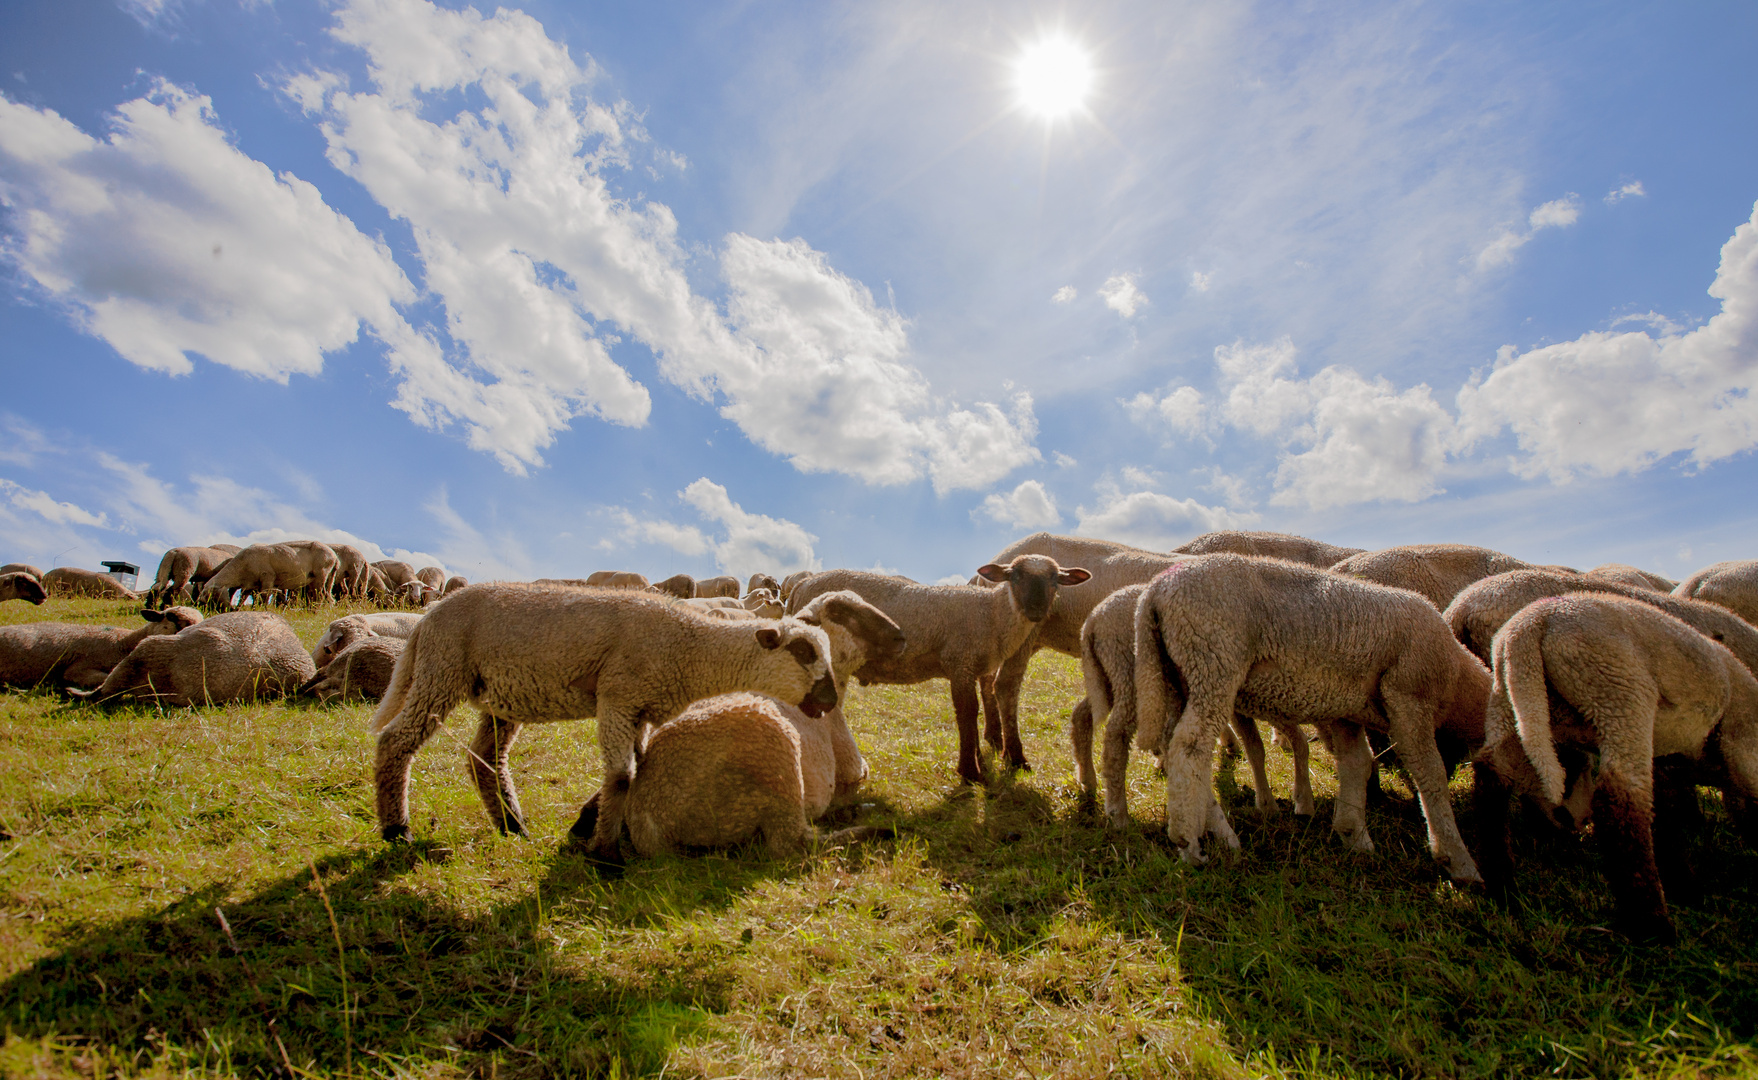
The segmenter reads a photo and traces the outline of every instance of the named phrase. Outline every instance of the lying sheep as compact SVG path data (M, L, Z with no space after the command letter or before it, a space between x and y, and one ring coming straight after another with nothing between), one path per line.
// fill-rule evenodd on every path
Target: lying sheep
M508 750L524 724L596 716L605 780L596 820L572 834L598 859L615 860L637 740L646 727L667 722L697 699L747 689L796 703L810 716L837 704L825 631L792 619L748 625L718 623L699 617L684 607L640 592L533 588L516 585L476 585L461 591L434 609L414 631L371 727L379 735L375 771L378 817L386 841L408 837L408 787L413 755L458 703L468 699L482 714L467 761L490 818L502 832L524 833L524 823L508 763Z
M1457 544L1420 544L1389 548L1354 555L1331 566L1331 572L1383 585L1415 591L1428 598L1438 610L1444 610L1455 595L1474 582L1493 575L1516 570L1536 569L1532 564L1486 548Z
M262 601L275 596L284 597L303 592L313 598L328 595L340 565L336 554L326 545L316 541L293 541L273 544L254 544L239 551L209 578L199 594L199 603L205 606L218 606L226 602L235 591Z
M680 573L658 582L653 586L660 592L681 599L689 599L695 596L696 581L691 575Z
M1003 661L1019 649L1050 610L1061 588L1080 585L1091 577L1084 568L1060 566L1054 558L1026 554L1006 564L987 564L977 571L986 581L1006 587L991 589L960 585L921 585L870 572L843 570L823 572L796 587L789 598L788 609L797 611L824 592L852 589L895 621L908 639L903 656L886 662L869 660L858 675L862 683L911 684L937 678L948 678L960 740L958 775L969 783L985 782L978 751L977 717L980 699L993 703L995 674ZM989 743L1003 752L1008 768L1029 769L1017 728L989 712Z
M27 688L46 685L65 685L84 688L100 686L112 669L142 641L151 636L174 634L201 621L201 612L189 607L174 607L162 611L149 609L140 612L146 624L132 631L117 627L57 622L39 622L0 627L0 685Z
M314 666L320 670L332 662L336 655L351 644L372 636L384 636L406 641L422 618L423 614L382 612L356 614L342 617L330 622L311 651Z
M391 682L396 661L406 649L406 638L371 634L354 640L337 651L331 660L297 690L299 694L315 696L326 703L331 700L358 697L376 701L382 698Z
M0 567L0 575L12 573L26 573L40 582L44 575L42 570L32 564L14 563L8 563Z
M1672 591L1678 596L1712 602L1732 610L1748 622L1758 625L1758 559L1716 563L1693 574Z
M192 586L200 587L231 558L237 549L227 550L218 547L184 546L170 549L162 557L156 573L154 584L145 594L145 602L150 607L175 599L194 601Z
M119 662L95 691L69 690L71 696L103 702L129 699L151 701L172 706L214 705L276 697L293 692L316 673L311 660L290 624L278 614L255 612L229 612L212 616L175 634L146 638Z
M699 598L728 597L737 598L741 595L738 579L729 575L723 575L715 577L697 580L695 596Z
M0 602L16 599L21 599L40 606L47 598L47 592L39 579L25 572L14 571L0 574Z
M1725 648L1651 605L1632 598L1582 593L1537 601L1510 618L1494 639L1494 687L1486 718L1486 745L1478 757L1477 794L1486 870L1497 884L1506 884L1512 869L1507 820L1509 791L1538 794L1552 807L1565 802L1570 780L1558 756L1559 746L1575 747L1594 758L1592 813L1621 930L1636 938L1674 939L1655 851L1655 757L1719 758L1728 809L1750 839L1758 830L1758 679Z
M1676 588L1678 583L1672 580L1627 564L1607 563L1593 568L1585 572L1585 577L1657 591L1663 593L1670 593Z
M1365 819L1367 748L1362 725L1388 731L1416 788L1427 822L1431 850L1456 881L1481 881L1454 821L1435 731L1480 726L1491 680L1485 667L1455 640L1434 605L1415 593L1340 577L1298 563L1233 555L1208 555L1176 565L1154 579L1138 604L1136 616L1137 746L1150 751L1166 746L1162 758L1167 777L1167 833L1188 862L1202 862L1199 842L1213 797L1212 774L1216 739L1237 712L1289 725L1330 722L1337 761L1338 791L1333 827L1354 850L1372 850Z
M123 586L113 577L103 572L71 567L59 567L49 571L39 580L48 597L74 597L79 596L117 600L137 600L139 595Z
M1342 547L1286 533L1231 530L1222 530L1203 534L1173 549L1174 554L1211 554L1224 553L1279 558L1325 569L1352 556L1365 553L1365 549Z

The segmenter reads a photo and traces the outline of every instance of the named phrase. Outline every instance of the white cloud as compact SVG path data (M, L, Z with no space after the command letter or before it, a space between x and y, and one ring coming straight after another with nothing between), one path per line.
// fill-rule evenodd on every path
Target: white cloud
M1201 392L1188 385L1181 385L1156 398L1152 393L1142 392L1123 402L1125 409L1136 422L1145 425L1156 419L1170 426L1175 432L1188 438L1194 438L1203 434L1208 426L1207 407Z
M1647 193L1642 182L1638 180L1626 183L1608 193L1603 200L1607 205L1614 205L1626 198L1635 197L1645 197Z
M1519 232L1504 228L1498 236L1479 251L1476 262L1479 271L1511 263L1516 252L1534 238L1538 232L1548 228L1559 228L1571 226L1578 220L1581 207L1580 196L1570 192L1562 198L1543 203L1528 213L1528 232Z
M980 512L997 521L1018 529L1047 528L1061 523L1061 517L1052 498L1039 480L1027 480L1018 485L1012 492L1004 495L999 493L989 495L978 509L972 511L973 518Z
M621 526L623 540L635 542L659 544L687 556L700 556L708 553L711 544L699 528L662 520L637 518L627 511L618 509L612 514Z
M0 491L14 507L31 512L48 522L65 525L83 525L105 528L109 528L107 517L102 513L93 513L69 502L58 501L45 492L24 487L8 479L0 478Z
M1063 452L1058 451L1053 453L1052 457L1052 461L1058 468L1063 469L1072 468L1078 464L1078 460Z
M1212 273L1203 273L1193 271L1189 283L1190 290L1205 294L1211 288Z
M107 139L95 139L53 111L34 109L0 97L0 202L8 208L12 230L0 251L41 289L69 310L78 325L142 368L187 375L193 353L249 374L285 383L290 374L316 374L325 354L355 342L361 323L392 336L404 325L393 304L413 299L414 291L383 243L363 236L347 218L328 207L315 187L288 173L277 175L230 144L207 99L160 81L147 96L119 106Z
M715 527L713 537L694 527L660 520L638 518L623 509L613 511L626 539L662 544L689 556L712 551L719 569L743 578L760 571L780 576L801 570L816 570L821 567L813 546L819 538L791 521L748 512L732 500L726 488L702 477L678 493L679 498Z
M1055 291L1051 298L1052 303L1065 304L1073 301L1079 294L1073 285L1064 285Z
M1511 428L1523 455L1513 461L1513 471L1523 476L1548 475L1559 483L1579 474L1603 476L1640 471L1675 453L1685 453L1698 468L1758 445L1758 208L1740 225L1722 249L1720 265L1708 293L1722 302L1721 311L1690 333L1596 332L1518 355L1512 346L1503 347L1489 376L1460 390L1458 398L1462 427L1473 442Z
M1168 550L1195 535L1219 529L1237 528L1254 523L1256 515L1203 505L1194 499L1177 499L1167 495L1149 491L1124 492L1114 484L1101 485L1099 504L1093 507L1078 506L1075 533L1154 550Z
M1135 282L1135 273L1121 273L1112 276L1100 287L1099 292L1107 306L1125 318L1133 318L1139 309L1149 303L1148 298L1140 291Z

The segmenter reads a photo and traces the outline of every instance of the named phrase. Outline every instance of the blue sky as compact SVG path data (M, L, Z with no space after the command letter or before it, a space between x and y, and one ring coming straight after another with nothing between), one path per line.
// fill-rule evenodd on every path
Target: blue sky
M1282 529L1367 548L1422 541L1471 541L1539 562L1630 562L1671 575L1754 551L1758 360L1758 9L1748 4L1256 4L1244 3L623 5L537 2L500 10L406 0L65 0L0 6L0 355L10 392L0 404L0 556L40 564L152 563L169 544L309 536L350 541L482 579L637 569L652 577L855 565L960 581L1015 536L1044 527L1165 548L1213 527ZM1015 72L1022 52L1051 36L1091 56L1093 89L1075 112L1050 120L1022 106Z

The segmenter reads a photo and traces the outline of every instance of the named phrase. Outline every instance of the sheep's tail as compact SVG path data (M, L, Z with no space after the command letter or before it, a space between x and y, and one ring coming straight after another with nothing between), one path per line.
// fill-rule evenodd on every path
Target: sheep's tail
M1113 706L1112 688L1105 669L1096 652L1097 634L1083 635L1080 645L1082 669L1086 695L1095 722L1107 717Z
M1526 756L1536 771L1543 796L1551 805L1560 805L1566 793L1566 774L1556 754L1551 728L1548 692L1542 647L1546 626L1544 620L1521 620L1502 635L1495 656L1495 677L1504 688L1514 715L1515 729Z
M1137 717L1136 746L1142 750L1157 754L1162 751L1167 727L1168 685L1176 673L1166 670L1169 659L1165 648L1159 608L1151 589L1144 593L1135 613L1135 702Z
M413 680L424 624L418 624L407 639L407 644L395 663L390 683L380 704L371 721L370 730L374 733L379 733L391 726L403 709Z

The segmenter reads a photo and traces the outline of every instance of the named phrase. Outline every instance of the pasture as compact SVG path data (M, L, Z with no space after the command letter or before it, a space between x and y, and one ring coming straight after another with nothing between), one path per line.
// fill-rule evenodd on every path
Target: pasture
M378 840L371 803L369 705L326 707L295 701L216 709L91 708L44 692L5 692L0 706L0 1076L350 1076L419 1077L728 1076L1628 1076L1758 1075L1758 852L1742 850L1709 790L1700 795L1715 830L1696 852L1703 897L1675 910L1682 941L1670 950L1634 946L1609 932L1610 902L1590 847L1572 836L1520 840L1521 894L1509 910L1445 883L1424 848L1420 811L1400 780L1387 778L1388 802L1369 809L1375 856L1349 855L1330 835L1331 760L1315 748L1316 820L1287 814L1288 755L1269 753L1284 813L1263 819L1252 808L1244 761L1224 762L1220 790L1245 848L1202 869L1182 866L1163 843L1163 789L1144 755L1131 759L1131 834L1113 838L1073 784L1065 716L1081 693L1076 662L1041 652L1027 681L1020 722L1034 771L974 789L955 782L956 738L944 683L852 689L846 713L872 769L860 821L895 824L898 839L776 863L748 853L633 861L614 879L556 850L600 768L590 721L528 728L512 757L534 837L504 840L491 829L461 766L467 720L456 715L416 758L412 797L417 844L391 849ZM54 599L0 608L0 620L85 619L133 626L138 605ZM345 605L290 613L308 646ZM1452 786L1463 831L1472 837L1468 770Z

